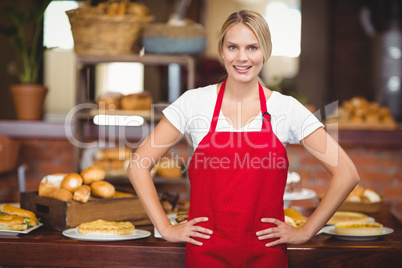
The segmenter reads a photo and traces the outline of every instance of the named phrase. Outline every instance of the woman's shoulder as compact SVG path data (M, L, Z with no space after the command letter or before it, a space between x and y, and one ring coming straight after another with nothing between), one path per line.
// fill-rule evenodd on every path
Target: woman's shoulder
M280 92L276 91L272 91L270 98L268 98L267 103L268 105L279 108L286 109L287 109L289 105L296 103L298 103L298 102L294 97L287 95L285 95Z

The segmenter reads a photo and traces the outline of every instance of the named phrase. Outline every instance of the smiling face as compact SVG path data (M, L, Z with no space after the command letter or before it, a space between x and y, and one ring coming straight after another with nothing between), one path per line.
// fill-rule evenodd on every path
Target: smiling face
M262 68L264 61L264 57L257 38L251 28L242 23L238 23L229 28L224 38L221 50L221 55L223 58L224 65L227 71L229 78L239 82L247 83L258 79L258 75Z

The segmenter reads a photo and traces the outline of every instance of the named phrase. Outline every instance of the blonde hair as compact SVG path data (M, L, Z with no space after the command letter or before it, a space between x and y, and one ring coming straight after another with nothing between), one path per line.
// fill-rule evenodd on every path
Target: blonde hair
M227 32L230 27L239 23L242 23L247 26L250 27L256 36L262 51L263 55L263 61L264 63L268 60L271 55L272 49L271 36L268 24L262 16L258 13L253 11L245 10L241 10L231 14L222 25L221 32L219 40L218 45L219 54L221 54L224 40Z

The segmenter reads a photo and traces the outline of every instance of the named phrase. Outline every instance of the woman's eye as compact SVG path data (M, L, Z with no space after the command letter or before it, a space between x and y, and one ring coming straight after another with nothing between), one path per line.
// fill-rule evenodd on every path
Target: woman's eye
M257 47L253 46L252 45L249 49L252 51L258 50L257 49Z
M237 48L234 46L229 46L229 50L235 50Z

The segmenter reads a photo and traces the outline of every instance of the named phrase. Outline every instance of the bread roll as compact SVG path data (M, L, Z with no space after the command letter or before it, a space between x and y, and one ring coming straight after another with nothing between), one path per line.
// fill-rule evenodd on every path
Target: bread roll
M99 160L125 160L130 158L130 153L131 155L132 151L130 148L122 147L121 148L107 149L102 149L97 152L95 156L96 159Z
M107 198L112 198L115 193L115 187L111 184L105 181L96 181L91 184L92 195L93 194L100 197Z
M61 188L53 190L49 193L48 197L54 198L62 201L66 201L66 202L73 199L73 194L69 191L65 189Z
M84 184L90 184L94 182L103 180L105 177L105 172L104 170L100 168L95 166L92 166L85 169L81 172L81 176L83 180Z
M91 187L87 185L82 185L74 192L73 196L73 200L78 201L84 203L85 203L89 200L91 192Z
M123 110L150 110L153 100L148 94L144 92L145 93L140 93L130 94L122 97L121 99L121 103L120 103Z
M65 173L56 173L54 174L50 174L45 176L41 181L41 183L46 183L53 184L56 188L60 188L61 181L62 181L67 174Z
M374 190L370 189L366 188L363 194L364 197L369 200L369 202L373 203L378 202L382 201L381 200L380 194L379 196Z
M120 100L122 96L122 94L120 93L109 92L109 93L103 95L98 98L98 108L101 110L107 110L112 111L120 109Z
M183 176L181 167L178 162L173 159L163 158L158 162L156 170L156 174L157 174L162 177L167 178L172 178L170 179L177 178L182 178L182 176Z
M140 3L131 2L128 7L128 13L133 14L138 17L144 17L148 16L150 12L147 6L144 5Z
M83 181L82 176L76 173L71 173L66 176L65 176L60 185L60 189L61 188L65 189L73 193L74 192L82 185Z
M40 183L39 187L39 191L38 192L39 196L45 196L49 197L50 192L54 191L54 190L58 189L54 184L48 183Z

